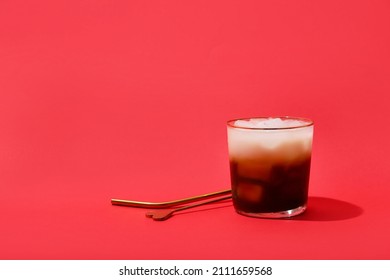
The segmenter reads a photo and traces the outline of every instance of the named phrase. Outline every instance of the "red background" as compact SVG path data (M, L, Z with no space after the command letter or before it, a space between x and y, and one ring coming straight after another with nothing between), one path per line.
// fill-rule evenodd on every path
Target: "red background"
M390 1L121 1L4 1L0 1L0 259L390 259L389 176L388 160L389 156L390 24ZM313 118L315 129L309 208L305 215L291 220L252 219L235 214L230 202L211 209L176 216L165 222L155 222L144 217L145 210L111 206L110 198L158 201L195 195L230 187L225 126L228 119L263 115L289 115Z

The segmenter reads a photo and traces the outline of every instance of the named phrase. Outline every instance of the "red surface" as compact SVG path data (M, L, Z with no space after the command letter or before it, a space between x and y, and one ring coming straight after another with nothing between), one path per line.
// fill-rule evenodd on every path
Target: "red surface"
M390 155L389 109L390 73L390 6L388 1L103 1L0 1L0 259L390 259L390 220L388 215L390 196L388 159ZM229 203L215 209L178 215L165 222L154 222L144 217L145 210L111 206L110 199L167 200L223 189L229 186L229 176L225 124L228 119L262 115L292 115L312 118L315 122L315 131L309 209L305 215L293 220L267 220L247 218L236 214Z

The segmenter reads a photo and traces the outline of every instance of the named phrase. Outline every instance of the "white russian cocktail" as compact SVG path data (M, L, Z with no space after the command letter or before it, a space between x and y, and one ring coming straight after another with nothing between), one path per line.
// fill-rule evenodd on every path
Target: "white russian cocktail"
M228 122L228 142L233 200L234 205L237 212L248 216L276 218L295 216L305 211L307 203L312 145L313 127L313 122L307 119L286 117L256 118L233 120Z

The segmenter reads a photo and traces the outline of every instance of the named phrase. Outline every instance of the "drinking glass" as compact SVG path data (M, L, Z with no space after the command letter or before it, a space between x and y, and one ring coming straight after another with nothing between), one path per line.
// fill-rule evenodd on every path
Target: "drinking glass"
M233 202L236 211L240 214L253 217L266 218L282 218L291 217L303 213L306 209L307 205L310 169L314 122L308 119L284 116L282 117L260 117L231 120L227 122L228 148L229 152L231 183Z

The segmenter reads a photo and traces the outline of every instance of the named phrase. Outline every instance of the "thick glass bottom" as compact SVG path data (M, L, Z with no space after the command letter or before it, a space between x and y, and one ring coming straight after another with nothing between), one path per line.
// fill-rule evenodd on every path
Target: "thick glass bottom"
M256 213L252 213L246 212L239 210L236 209L236 212L242 215L258 218L271 218L269 219L278 218L288 218L302 214L307 209L306 205L304 205L294 209L276 212Z

